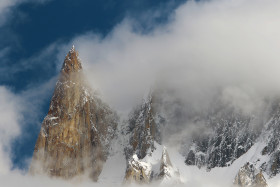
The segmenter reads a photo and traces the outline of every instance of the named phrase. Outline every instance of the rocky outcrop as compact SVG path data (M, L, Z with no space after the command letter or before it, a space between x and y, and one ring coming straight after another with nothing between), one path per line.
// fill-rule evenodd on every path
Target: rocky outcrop
M151 179L152 175L150 170L152 166L144 161L138 161L147 156L151 156L154 150L156 149L155 144L161 143L161 134L160 129L164 122L164 118L160 116L156 110L154 100L154 96L150 93L147 98L144 100L143 104L138 107L131 113L128 121L128 125L127 134L129 138L129 146L125 150L126 157L128 161L125 179L128 182L145 183L149 183Z
M139 160L136 153L128 163L128 165L125 177L125 182L127 183L131 183L133 182L141 184L146 184L150 182L151 181L152 169L152 165L149 163L144 162Z
M239 171L235 178L234 183L234 185L242 187L267 187L266 179L264 177L261 171L258 171L254 166L254 165L248 162L239 170Z
M30 168L30 173L35 174L46 174L50 176L60 177L68 179L77 176L87 174L92 180L97 180L107 156L109 146L114 134L117 124L117 116L110 108L94 95L84 79L81 62L79 60L77 51L73 47L66 56L61 70L59 79L56 84L55 90L52 98L47 116L44 118L40 132L36 143L32 161Z
M151 182L157 182L167 184L177 184L181 183L180 179L180 175L179 172L172 164L167 151L165 147L157 144L156 148L159 149L148 155L143 159L139 159L135 153L132 158L129 160L125 178L125 183L130 183L147 184Z
M164 181L166 184L166 182L177 183L181 183L180 179L180 175L178 170L174 168L170 160L169 154L168 153L166 149L166 147L163 148L162 157L160 163L160 171L157 177L160 180Z

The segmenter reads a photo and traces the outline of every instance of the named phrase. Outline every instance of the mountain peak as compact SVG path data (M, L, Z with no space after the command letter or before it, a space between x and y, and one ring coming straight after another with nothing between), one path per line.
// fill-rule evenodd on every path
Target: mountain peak
M69 52L71 53L75 52L75 47L73 43L72 47Z
M81 70L82 68L81 62L80 61L78 53L75 49L74 44L66 56L63 64L61 72L63 72L69 74L71 72L77 72Z
M109 153L109 149L111 142L114 138L118 123L116 114L111 110L109 106L100 99L93 95L91 89L86 83L81 70L81 63L78 57L78 54L73 47L65 58L59 79L58 80L51 101L48 113L44 119L35 147L30 169L30 174L46 174L50 176L59 177L69 179L77 176L88 175L92 180L96 181L102 170L103 164L106 160Z

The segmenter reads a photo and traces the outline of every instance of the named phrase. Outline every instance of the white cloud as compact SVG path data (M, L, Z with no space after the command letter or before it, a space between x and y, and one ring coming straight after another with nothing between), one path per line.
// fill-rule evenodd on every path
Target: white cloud
M11 161L13 154L15 154L12 148L13 141L17 138L24 141L26 137L35 134L28 134L32 133L23 129L30 127L29 128L33 125L32 128L39 128L35 126L41 123L37 117L41 114L38 112L45 99L51 94L50 90L54 88L56 78L53 78L48 81L40 86L34 85L26 90L19 93L15 93L5 86L0 86L0 176L3 175L9 174L13 165Z
M10 18L12 13L13 13L11 9L23 3L27 2L40 3L44 3L51 0L1 0L0 3L0 26L1 26L6 23L6 21Z
M20 126L19 124L22 119L21 110L22 104L18 97L5 87L1 86L0 87L0 121L0 174L6 173L9 172L11 166L10 155L10 151L11 142L15 137L19 135L20 131Z
M278 69L280 68L278 49L280 38L280 23L278 19L280 15L280 2L276 0L263 1L241 0L234 1L218 0L203 2L197 2L191 1L179 7L170 18L170 22L155 28L152 32L145 34L135 29L133 20L127 19L120 24L106 37L102 38L92 32L75 38L73 42L77 45L82 59L85 64L86 70L93 87L101 90L106 100L118 109L125 111L130 109L135 103L135 98L140 98L151 85L159 85L174 88L179 96L198 106L209 101L218 88L223 90L227 87L245 87L256 92L256 95L268 95L280 93L280 81Z

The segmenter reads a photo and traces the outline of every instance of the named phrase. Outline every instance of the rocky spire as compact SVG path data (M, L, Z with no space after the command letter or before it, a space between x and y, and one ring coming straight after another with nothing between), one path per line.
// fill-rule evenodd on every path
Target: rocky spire
M169 167L169 166L173 167L169 157L169 155L167 151L165 146L163 147L162 158L162 162L160 167L162 171L164 168L165 167Z
M128 161L127 168L125 176L125 180L124 182L128 184L130 183L147 184L151 182L152 172L152 165L149 163L144 162L138 159L137 155L136 154L132 156L132 158Z
M174 182L177 183L181 183L180 179L180 175L178 170L175 168L173 166L170 159L169 155L165 146L164 145L163 149L161 161L160 166L160 170L159 174L157 178L161 179L162 180L168 181L172 183Z
M81 70L82 68L82 66L80 60L78 56L78 53L75 49L74 44L72 47L65 58L61 71L62 73L66 73L69 74L71 72L77 72Z
M33 158L30 168L31 174L46 174L50 176L56 176L66 178L87 174L92 180L97 180L107 156L109 145L114 135L117 123L117 119L115 113L105 104L99 99L93 96L91 89L87 85L84 80L81 63L78 57L78 53L73 46L65 58L61 71L59 79L56 84L55 90L51 101L48 114L44 119L35 147Z

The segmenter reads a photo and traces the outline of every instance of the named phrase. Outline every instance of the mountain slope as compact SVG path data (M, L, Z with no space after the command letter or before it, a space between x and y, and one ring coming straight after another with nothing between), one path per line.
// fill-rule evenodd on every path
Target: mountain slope
M201 133L193 136L191 145L189 147L186 156L186 161L185 161L187 165L195 165L199 167L206 167L207 169L211 169L217 167L223 167L228 166L245 153L253 146L260 134L258 118L253 115L245 114L228 105L219 103L214 103L211 110L207 113L206 117L202 117L205 123L205 127L207 128L207 134L203 132L199 132Z

